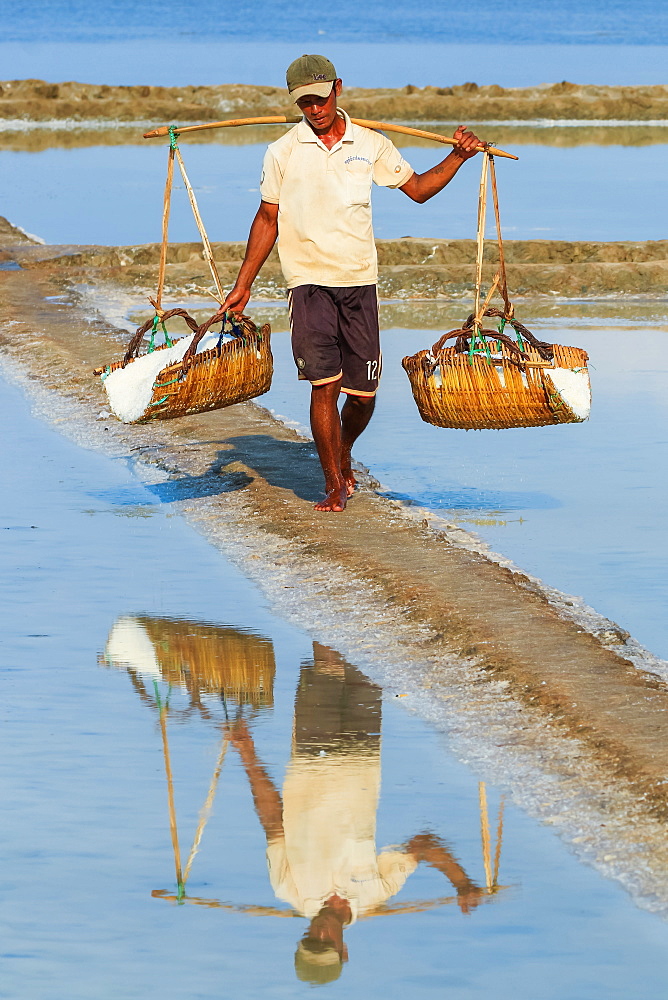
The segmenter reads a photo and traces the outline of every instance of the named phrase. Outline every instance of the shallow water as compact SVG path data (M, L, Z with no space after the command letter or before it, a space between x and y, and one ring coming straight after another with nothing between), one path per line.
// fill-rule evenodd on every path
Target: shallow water
M666 141L654 145L558 148L535 144L518 146L519 162L503 161L498 166L503 232L510 239L641 240L666 238L664 167ZM0 153L4 213L15 223L49 243L128 244L159 241L166 156L165 146L147 144L140 146L106 146L24 152L4 150ZM265 145L205 145L183 142L183 156L211 240L245 240L259 201L259 180ZM414 237L471 238L475 236L479 170L476 163L465 166L446 191L425 206L417 206L400 192L374 188L375 234L380 238ZM175 182L169 237L176 242L199 239L184 188ZM401 153L420 172L439 162L439 149L407 146ZM492 126L486 126L479 134L489 137Z
M133 477L124 462L82 450L30 415L16 387L3 383L0 412L13 435L3 437L2 522L5 570L1 584L6 736L0 765L6 881L3 994L15 998L300 997L312 987L295 976L294 954L309 922L272 890L265 859L267 810L256 810L238 748L227 749L212 813L180 907L160 897L175 895L174 868L155 680L163 704L169 699L166 723L183 867L223 743L226 712L238 738L244 721L273 787L291 804L303 789L310 767L329 772L321 791L345 788L329 836L356 803L349 822L366 824L359 846L406 845L426 830L454 880L486 884L481 846L478 778L449 754L444 735L404 710L410 699L384 698L374 682L303 632L275 618L258 590ZM355 996L576 997L584 999L659 995L666 976L665 925L571 855L552 833L509 804L505 805L498 883L503 888L489 901L469 885L469 904L480 902L465 916L454 900L452 884L436 869L423 864L388 903L400 911L359 920L344 932L350 956L332 990ZM324 878L320 857L350 857L323 832L328 798L323 795L311 878ZM493 875L499 791L487 786Z

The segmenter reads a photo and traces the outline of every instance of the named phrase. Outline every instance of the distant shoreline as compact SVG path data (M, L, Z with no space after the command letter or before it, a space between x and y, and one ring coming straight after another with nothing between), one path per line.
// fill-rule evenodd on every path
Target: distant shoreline
M471 81L449 87L345 88L341 103L351 115L383 121L434 122L458 121L532 123L542 121L565 122L607 122L668 123L668 86L607 86L581 85L566 82L527 88L505 88L497 85L479 86ZM112 86L72 82L54 83L31 79L0 82L0 120L98 122L169 122L214 121L228 118L293 113L284 87L226 84L218 86Z

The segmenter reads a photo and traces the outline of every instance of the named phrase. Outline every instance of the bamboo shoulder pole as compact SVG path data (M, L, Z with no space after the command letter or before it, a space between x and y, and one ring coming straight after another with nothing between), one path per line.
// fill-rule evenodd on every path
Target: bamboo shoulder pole
M250 125L285 124L297 124L302 120L301 116L266 116L262 117L238 119L180 127L174 127L174 132L179 135L194 131L216 128L234 127ZM453 138L403 125L363 119L351 118L352 123L363 127L405 134L427 139L437 142L455 146L456 142ZM518 160L517 156L494 147L482 145L479 150L498 156ZM169 126L162 126L143 134L143 138L153 138L169 136Z

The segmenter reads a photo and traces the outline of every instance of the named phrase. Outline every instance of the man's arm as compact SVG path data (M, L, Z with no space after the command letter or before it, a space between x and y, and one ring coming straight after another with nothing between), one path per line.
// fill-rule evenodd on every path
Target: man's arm
M484 891L474 881L470 879L461 865L440 839L434 835L425 833L414 836L405 846L406 853L410 854L419 862L424 862L436 869L446 876L456 890L458 898L458 903L463 913L467 913L477 905Z
M424 203L440 191L450 182L464 162L476 155L482 143L478 137L460 125L455 132L454 137L457 141L451 153L440 163L422 174L414 173L400 189L410 198L419 203Z
M251 227L244 259L234 286L226 298L220 312L231 310L242 314L250 297L252 284L270 253L276 241L278 233L278 205L262 201Z
M248 777L257 814L264 829L268 843L283 835L283 809L281 797L263 765L257 756L252 738L244 721L238 720L230 725L230 740L238 752Z

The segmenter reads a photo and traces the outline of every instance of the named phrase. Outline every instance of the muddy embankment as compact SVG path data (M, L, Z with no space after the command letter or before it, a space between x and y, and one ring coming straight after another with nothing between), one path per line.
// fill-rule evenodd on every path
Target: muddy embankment
M408 83L402 89L379 89L345 88L341 103L352 116L379 120L416 122L439 121L530 121L540 119L598 121L610 120L639 121L668 120L668 86L609 87L573 84L567 81L525 89L506 88L496 85L480 87L472 82L418 88ZM72 82L54 83L37 80L0 82L0 119L21 119L38 122L57 119L88 120L172 122L207 121L239 117L290 114L294 112L284 88L240 85L170 87L144 86L103 86Z
M547 822L563 824L570 815L569 834L583 854L623 880L631 890L657 909L668 908L668 849L663 831L668 814L668 683L638 667L639 647L618 626L589 614L577 601L554 595L532 579L468 545L464 532L438 519L416 520L398 503L378 494L369 478L342 515L315 514L312 505L321 492L321 474L313 446L256 404L244 404L199 416L135 427L122 425L109 416L101 382L92 376L93 367L119 356L128 334L107 322L78 291L82 283L99 281L105 293L125 297L130 269L146 267L137 258L155 251L120 249L84 249L78 255L36 246L5 224L0 240L5 246L0 274L1 350L6 362L38 395L48 416L88 445L131 457L142 477L162 484L160 493L266 588L282 609L369 670L392 669L405 690L447 714L459 735L469 726L469 760L485 746L486 766L514 768L520 801L533 788L531 808ZM541 783L533 779L536 765L544 769ZM398 252L396 267L409 266Z
M571 242L546 240L510 241L504 243L509 285L514 297L586 298L622 295L665 297L668 287L668 241L627 242ZM439 300L470 296L473 289L475 243L471 240L402 239L377 241L380 268L379 289L384 298L402 300ZM120 247L23 247L20 264L27 269L50 269L56 256L60 271L68 274L71 281L118 284L144 298L156 290L159 249L158 244ZM171 244L166 274L166 296L202 295L212 282L199 243ZM284 282L275 248L253 286L256 297L274 299L284 297ZM223 284L230 287L234 280L246 246L242 243L213 243L213 250ZM492 280L499 257L495 244L487 244L484 281ZM12 259L12 249L0 250L0 261Z

